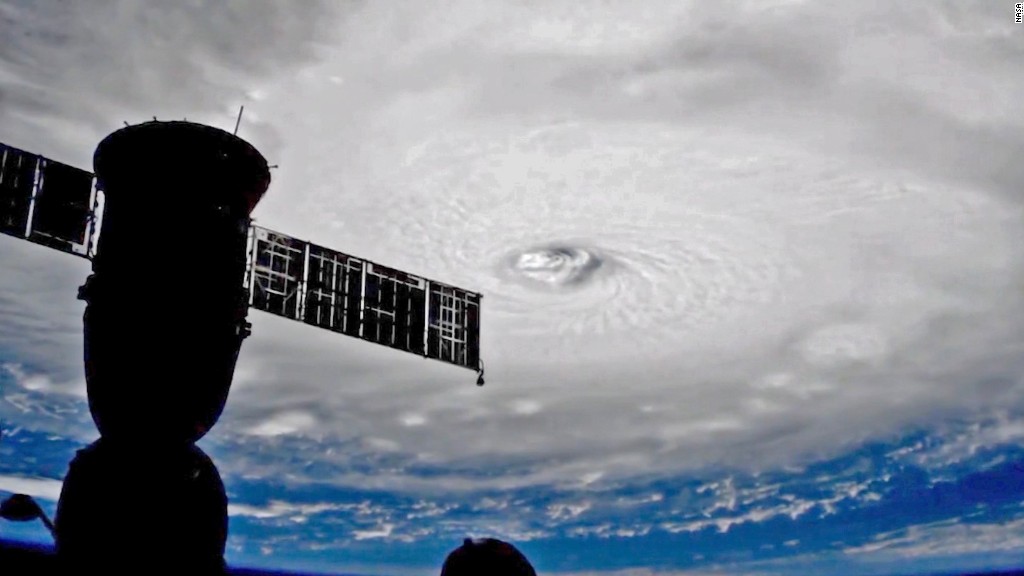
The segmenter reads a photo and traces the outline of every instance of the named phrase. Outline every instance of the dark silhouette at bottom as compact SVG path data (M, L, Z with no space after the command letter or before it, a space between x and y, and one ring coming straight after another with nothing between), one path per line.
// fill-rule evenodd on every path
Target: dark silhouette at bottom
M450 553L443 564L441 576L537 576L534 568L523 554L511 544L493 538L473 539L467 538L461 546Z
M63 572L68 574L129 573L141 563L191 574L222 574L225 569L223 558L227 533L227 499L221 478L212 460L194 445L143 452L102 439L77 452L70 464L58 505L55 530L57 556Z

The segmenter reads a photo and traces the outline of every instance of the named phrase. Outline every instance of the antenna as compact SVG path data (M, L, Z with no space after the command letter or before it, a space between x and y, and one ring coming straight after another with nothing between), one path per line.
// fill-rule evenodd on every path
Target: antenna
M236 122L235 128L233 134L233 135L237 135L237 134L242 116L244 110L244 106L243 104L240 108Z

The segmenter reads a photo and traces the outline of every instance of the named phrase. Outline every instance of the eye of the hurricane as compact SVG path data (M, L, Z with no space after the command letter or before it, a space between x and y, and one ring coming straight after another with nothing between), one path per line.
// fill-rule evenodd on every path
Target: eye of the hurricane
M509 260L510 268L526 281L549 287L573 286L585 283L602 265L602 258L592 251L578 247L559 245L532 248L512 254Z

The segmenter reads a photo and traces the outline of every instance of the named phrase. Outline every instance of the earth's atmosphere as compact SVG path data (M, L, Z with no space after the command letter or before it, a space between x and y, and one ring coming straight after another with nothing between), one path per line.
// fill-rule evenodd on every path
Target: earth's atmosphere
M215 458L231 496L228 560L231 564L391 575L436 574L445 553L467 536L498 536L515 542L544 574L874 574L998 568L1024 559L1024 113L1024 25L1014 24L1014 3L986 0L814 1L420 0L413 2L22 1L0 2L0 141L87 169L98 140L127 122L186 118L232 130L239 105L246 106L239 133L277 165L271 190L254 214L259 224L375 261L484 293L482 345L489 385L478 389L470 372L253 311L226 414L200 445ZM85 401L79 287L89 263L9 237L0 237L0 491L32 493L52 515L69 458L96 435ZM153 295L196 289L182 258ZM40 526L4 523L0 537L32 542L48 538ZM139 322L160 325L157 301Z

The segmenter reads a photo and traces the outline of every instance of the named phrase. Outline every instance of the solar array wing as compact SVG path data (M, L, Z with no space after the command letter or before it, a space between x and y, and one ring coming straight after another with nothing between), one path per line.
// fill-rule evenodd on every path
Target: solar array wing
M474 370L479 370L479 316L481 296L477 293L441 283L297 239L257 226L252 226L251 265L247 281L253 307L322 328Z
M8 146L0 144L0 232L25 239L76 255L88 257L93 238L95 209L94 178L91 173Z

